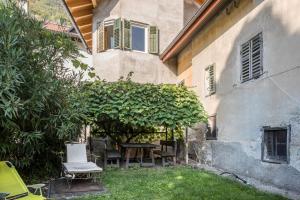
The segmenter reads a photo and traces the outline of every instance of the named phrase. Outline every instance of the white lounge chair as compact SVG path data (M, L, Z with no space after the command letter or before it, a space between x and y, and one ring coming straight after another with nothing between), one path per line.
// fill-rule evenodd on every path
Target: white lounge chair
M63 162L63 171L67 178L71 179L75 179L77 175L87 175L87 178L94 178L94 180L96 180L94 175L103 171L100 167L96 165L96 159L98 158L95 158L95 162L88 162L87 156L86 145L87 144L75 143L68 143L66 144L67 154L67 162Z

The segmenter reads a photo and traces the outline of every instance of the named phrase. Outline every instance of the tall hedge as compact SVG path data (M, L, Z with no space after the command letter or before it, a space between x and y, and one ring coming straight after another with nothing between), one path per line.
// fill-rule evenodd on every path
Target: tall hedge
M8 160L12 162L20 169L29 174L35 172L53 172L59 169L59 160L55 152L60 151L64 148L63 141L79 133L82 117L80 107L73 103L73 97L76 92L76 88L81 78L81 74L75 74L65 66L66 59L74 62L78 68L81 64L76 60L80 55L78 49L68 36L64 34L55 33L48 31L43 28L43 24L25 13L21 10L11 1L5 1L6 5L0 0L0 135L0 160Z

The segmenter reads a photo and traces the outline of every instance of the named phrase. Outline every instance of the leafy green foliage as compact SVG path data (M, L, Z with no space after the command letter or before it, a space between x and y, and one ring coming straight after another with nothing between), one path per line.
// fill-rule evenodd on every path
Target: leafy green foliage
M105 170L100 181L108 187L109 192L99 196L94 196L79 198L77 199L90 200L112 200L142 200L200 200L204 199L211 200L239 200L243 199L252 200L284 200L284 197L262 192L252 187L247 186L223 177L218 176L214 174L187 167L170 167L166 168L155 168L149 169L145 168L124 170Z
M52 168L60 169L52 166L59 162L58 157L54 152L61 151L64 146L63 141L77 135L81 127L81 122L84 115L77 103L78 99L76 94L77 90L76 85L80 84L82 73L74 73L69 69L65 67L66 60L76 60L80 55L78 50L74 43L65 34L56 34L43 29L42 24L24 13L18 7L11 3L5 5L0 2L0 131L1 135L0 140L0 160L11 160L16 166L25 169L32 167L43 168L44 173L48 170L53 172ZM79 67L84 66L79 61L75 61Z
M104 132L118 142L124 141L128 142L139 135L145 133L154 132L162 127L167 127L171 129L179 128L192 125L198 122L207 120L205 111L194 93L185 87L167 84L156 85L148 83L144 84L132 82L129 77L127 80L121 80L114 82L97 81L87 85L83 88L86 94L86 104L88 105L87 114L91 122L95 124L100 130Z

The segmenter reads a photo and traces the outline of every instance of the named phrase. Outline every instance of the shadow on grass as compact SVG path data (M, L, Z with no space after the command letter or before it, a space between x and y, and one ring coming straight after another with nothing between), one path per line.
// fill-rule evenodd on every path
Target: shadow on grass
M122 200L145 200L149 199L160 200L177 200L175 199L186 200L213 199L251 199L255 200L264 199L273 200L285 199L283 197L266 193L256 190L256 189L210 173L186 167L169 167L171 168L147 169L111 170L106 171L101 178L104 185L109 189L109 193L102 196L82 198L85 200L119 199Z

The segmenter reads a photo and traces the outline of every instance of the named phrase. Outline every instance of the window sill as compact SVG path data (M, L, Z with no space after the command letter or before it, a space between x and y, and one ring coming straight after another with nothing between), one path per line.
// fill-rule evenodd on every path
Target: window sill
M209 141L213 140L217 140L217 138L211 137L207 137L206 140Z
M262 75L258 76L260 77L255 78L247 79L249 80L240 81L240 84L248 83L249 82L253 82L262 78L264 76Z
M148 52L135 50L127 50L129 51L139 53L148 54Z
M213 93L205 95L206 98L214 96L216 93L216 92Z
M262 162L274 164L289 164L288 161L273 160L269 159L263 159Z
M267 77L268 71L264 71L259 77L253 78L243 81L241 80L239 81L241 85L249 83L252 83L259 80L263 79Z
M132 52L136 53L140 53L154 55L156 54L151 54L147 52L140 51L136 50L124 50L117 48L116 49L112 48L113 49L108 49L104 51L98 52L97 53L99 54L107 52L119 51Z
M96 53L98 54L110 52L116 51L121 49L117 49L111 48L113 49L109 49L99 52Z

